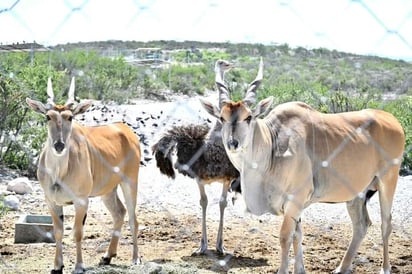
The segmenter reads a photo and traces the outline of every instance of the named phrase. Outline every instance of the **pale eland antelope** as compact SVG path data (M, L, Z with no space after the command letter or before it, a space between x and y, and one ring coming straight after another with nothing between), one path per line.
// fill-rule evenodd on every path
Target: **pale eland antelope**
M175 126L170 129L152 146L152 150L155 157L157 166L162 174L174 179L176 177L174 167L180 173L190 177L196 179L200 194L200 205L202 209L202 233L200 246L193 254L200 255L205 253L208 249L208 245L206 221L206 211L208 204L208 198L205 189L205 185L215 182L222 182L222 191L219 203L220 211L220 218L216 243L216 249L218 253L223 254L226 252L223 244L223 234L224 212L227 205L227 198L228 190L233 186L234 191L240 191L239 173L229 160L222 142L221 133L221 125L219 121L218 121L211 130L207 125L185 125ZM223 60L216 60L215 67L216 79L223 79L224 73L231 69L233 65L227 61ZM173 154L176 153L176 160L173 166Z
M110 125L91 127L83 126L74 121L73 117L86 111L91 105L91 101L86 101L76 104L74 100L74 77L72 80L69 91L68 101L63 105L55 104L51 81L49 77L47 89L48 100L46 104L27 98L26 101L30 108L39 113L44 115L47 119L48 136L40 156L37 173L38 179L45 193L45 199L52 217L56 244L56 248L53 273L63 273L62 239L63 235L63 206L74 204L75 213L74 226L74 240L76 244L76 256L75 273L82 273L86 270L83 262L81 242L83 235L83 227L85 223L89 201L89 197L100 196L112 216L114 224L110 243L107 251L101 260L100 264L109 264L112 258L116 256L117 248L121 229L126 211L117 193L117 187L120 183L128 213L130 228L133 242L132 263L136 264L140 262L137 243L138 224L135 211L137 195L139 166L141 154L139 141L137 137L129 127L122 123L115 123Z
M316 202L335 203L345 202L353 225L353 234L351 242L339 266L335 269L334 273L350 273L353 259L371 223L365 202L378 190L381 210L381 230L383 242L383 256L381 273L390 273L389 252L389 236L392 230L391 219L391 209L404 149L405 139L403 128L392 114L379 110L367 109L358 111L335 114L324 114L319 112L302 102L291 102L278 105L266 115L273 100L273 96L262 100L253 108L256 98L256 91L263 79L263 62L261 61L258 74L255 80L250 83L243 100L236 102L230 100L227 88L220 78L216 83L222 94L223 103L221 109L202 99L202 104L208 112L222 121L222 136L224 145L230 159L240 172L242 193L249 212L259 215L267 212L284 216L280 231L281 263L277 273L288 273L288 255L292 243L294 250L294 273L305 273L303 259L301 220L302 211L311 204Z

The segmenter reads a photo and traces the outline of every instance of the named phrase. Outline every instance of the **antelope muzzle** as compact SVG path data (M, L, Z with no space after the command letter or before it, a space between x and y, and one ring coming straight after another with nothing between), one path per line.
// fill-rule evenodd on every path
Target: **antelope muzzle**
M237 150L239 146L239 142L235 139L234 138L230 138L227 143L227 145L228 149L232 151Z
M58 140L60 141L56 141L54 144L54 148L55 150L58 154L63 153L61 152L65 149L65 145L62 141Z

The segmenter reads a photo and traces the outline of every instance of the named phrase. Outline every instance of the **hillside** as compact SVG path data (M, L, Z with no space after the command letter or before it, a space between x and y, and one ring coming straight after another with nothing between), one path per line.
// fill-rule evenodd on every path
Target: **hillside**
M412 94L412 64L401 60L395 60L373 56L367 56L359 55L321 48L315 49L307 49L302 47L292 48L286 44L278 45L249 44L243 43L236 44L232 43L209 43L193 41L151 41L147 42L129 41L112 41L105 41L57 45L53 48L68 50L81 49L94 50L106 56L108 51L121 53L140 48L159 48L164 51L177 53L167 57L172 60L190 63L204 63L209 65L214 62L213 57L220 55L209 53L218 49L224 52L222 56L237 64L242 68L253 69L257 67L257 58L263 57L265 64L265 75L267 84L283 82L292 82L309 88L315 83L323 85L333 91L353 91L357 93L378 92L393 94ZM232 76L236 82L240 77Z

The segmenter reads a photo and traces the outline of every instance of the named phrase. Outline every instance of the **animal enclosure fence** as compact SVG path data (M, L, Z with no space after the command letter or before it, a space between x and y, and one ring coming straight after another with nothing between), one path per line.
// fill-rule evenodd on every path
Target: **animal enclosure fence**
M106 39L108 44L87 44L85 51L96 51L108 57L122 56L127 51L116 44L117 37L128 37L132 40L208 40L201 35L210 23L212 29L223 28L223 34L217 38L221 41L240 41L248 43L262 43L280 46L286 42L297 47L287 47L289 56L295 55L306 45L297 40L266 40L253 28L228 22L233 13L235 1L203 1L199 9L191 10L192 3L176 2L171 5L162 0L140 1L120 1L108 4L90 0L78 1L31 2L26 0L13 0L0 3L1 40L0 51L0 61L5 60L17 52L28 54L18 65L2 62L0 69L0 88L3 110L1 110L0 125L18 109L23 108L24 96L36 96L40 99L46 99L46 91L32 91L32 87L41 87L43 83L36 72L26 73L33 79L21 79L18 75L29 70L38 53L50 52L48 66L43 67L44 77L55 76L65 83L64 77L76 76L83 84L78 89L98 88L96 76L87 74L84 70L74 67L66 60L60 60L63 66L57 74L50 69L55 61L52 53L72 50L64 41L66 35L71 42L100 40L99 32L110 32ZM412 39L410 32L412 21L412 5L407 1L395 1L389 12L371 1L350 1L341 1L339 10L325 8L320 20L313 21L312 16L304 12L303 1L274 1L260 18L262 28L278 27L290 32L299 32L310 41L314 39L320 42L314 46L322 55L322 48L337 49L343 51L357 51L355 44L365 43L361 36L370 37L368 46L359 45L361 51L368 55L381 54L408 62L412 60ZM139 219L139 207L150 207L174 217L177 229L173 239L187 238L186 222L178 219L182 211L200 217L197 190L179 188L180 180L187 180L182 175L172 185L165 176L159 176L151 151L151 146L169 127L192 123L213 126L214 119L202 110L197 97L173 96L171 102L160 101L156 102L130 98L128 105L117 105L99 101L84 115L77 117L78 122L89 125L97 125L115 121L122 121L128 124L140 138L142 149L142 165L137 214ZM32 129L26 136L1 126L0 131L0 157L13 145L30 160L29 166L36 166L39 151L32 148L38 141L29 138L35 136L44 141L46 137L44 130L45 124L37 117L22 121L19 129L24 130ZM406 179L402 178L395 197L393 230L407 239L412 240L412 197L409 190L402 185ZM326 213L323 207L314 206L303 218L314 220L324 219L350 224L350 219L339 215L347 213L341 207ZM412 76L408 66L399 77L403 80L392 90L388 90L384 95L388 97L411 93ZM365 32L352 37L350 44L328 31L327 25L332 25L338 33L348 29L360 28ZM275 16L293 17L298 24L289 30L287 24L280 26L267 26L271 13ZM253 61L244 65L247 75L241 75L245 82L256 74L260 51L250 52ZM249 223L235 203L229 210L225 217L238 219L238 225L248 227ZM187 62L198 57L197 49L186 47L175 51L183 51L184 59L179 63L189 66L196 66L197 62ZM157 70L167 70L168 66L156 67L147 66L138 71L151 77L138 80L151 81L159 75ZM264 81L260 90L265 91L265 78L276 79L276 74L265 74L279 62L265 59ZM374 223L380 223L377 196L371 200L371 217ZM269 242L276 242L272 238L278 234L276 230L268 233L255 227L250 229L256 232ZM103 21L121 18L122 24L110 29L98 28ZM168 28L168 24L175 28L190 28L192 32L180 38ZM19 271L18 267L8 262L6 256L1 256L0 268ZM345 18L356 15L361 17L365 25L352 26ZM313 101L322 106L326 99L318 93L308 91ZM26 92L22 95L9 94L5 88L13 85ZM247 235L242 240L236 239L232 244L234 250L241 249ZM95 216L99 223L106 223L107 215L98 211ZM217 102L217 91L210 90L204 95ZM336 110L344 105L337 96L332 104ZM132 82L124 90L137 89L142 83ZM216 259L216 265L225 264L231 257ZM352 70L369 65L355 61ZM238 37L229 34L238 28L244 29ZM214 186L209 198L221 196ZM299 70L289 65L281 68L290 70L292 75ZM338 59L330 70L342 70ZM211 18L222 18L221 25L209 22ZM345 149L345 143L329 156L331 157ZM380 259L381 250L377 248L371 251ZM242 57L236 59L237 67L242 68ZM39 14L49 20L44 21L30 14ZM257 8L250 3L244 7L253 11ZM392 51L383 51L388 44L393 44ZM173 64L172 56L161 64ZM387 102L383 100L376 108L383 108ZM272 217L265 216L257 219L264 222ZM200 240L200 236L194 235L195 246ZM12 36L13 32L21 32L23 36ZM230 241L230 233L225 233L225 240ZM216 213L207 217L217 220ZM411 151L412 147L405 147L406 154ZM375 78L384 78L384 71ZM90 67L101 65L97 63L86 65ZM65 94L68 90L61 88L60 93ZM373 27L376 31L368 33L368 29ZM233 81L234 88L242 88ZM136 33L134 37L123 32ZM388 64L387 71L395 69ZM211 204L218 204L217 200L211 200ZM380 262L367 262L378 266ZM165 184L153 183L154 179ZM232 20L239 24L238 17ZM209 71L213 71L213 66L208 66ZM412 258L403 260L412 263ZM139 239L140 245L146 239ZM48 10L49 14L43 14L44 10ZM175 201L179 206L171 206ZM172 245L180 245L178 240ZM169 57L171 52L165 48ZM172 196L172 201L165 201ZM115 75L108 74L109 79ZM345 79L348 83L353 79Z

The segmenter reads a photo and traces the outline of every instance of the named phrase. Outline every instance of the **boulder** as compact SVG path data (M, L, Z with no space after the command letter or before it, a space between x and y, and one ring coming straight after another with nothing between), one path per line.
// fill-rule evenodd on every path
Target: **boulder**
M14 195L10 195L5 197L4 198L4 206L12 210L18 210L20 205L20 202L18 197Z
M22 177L9 181L9 182L7 186L7 190L13 192L17 194L22 194L20 195L28 194L32 192L33 192L33 187L30 181L27 177Z

